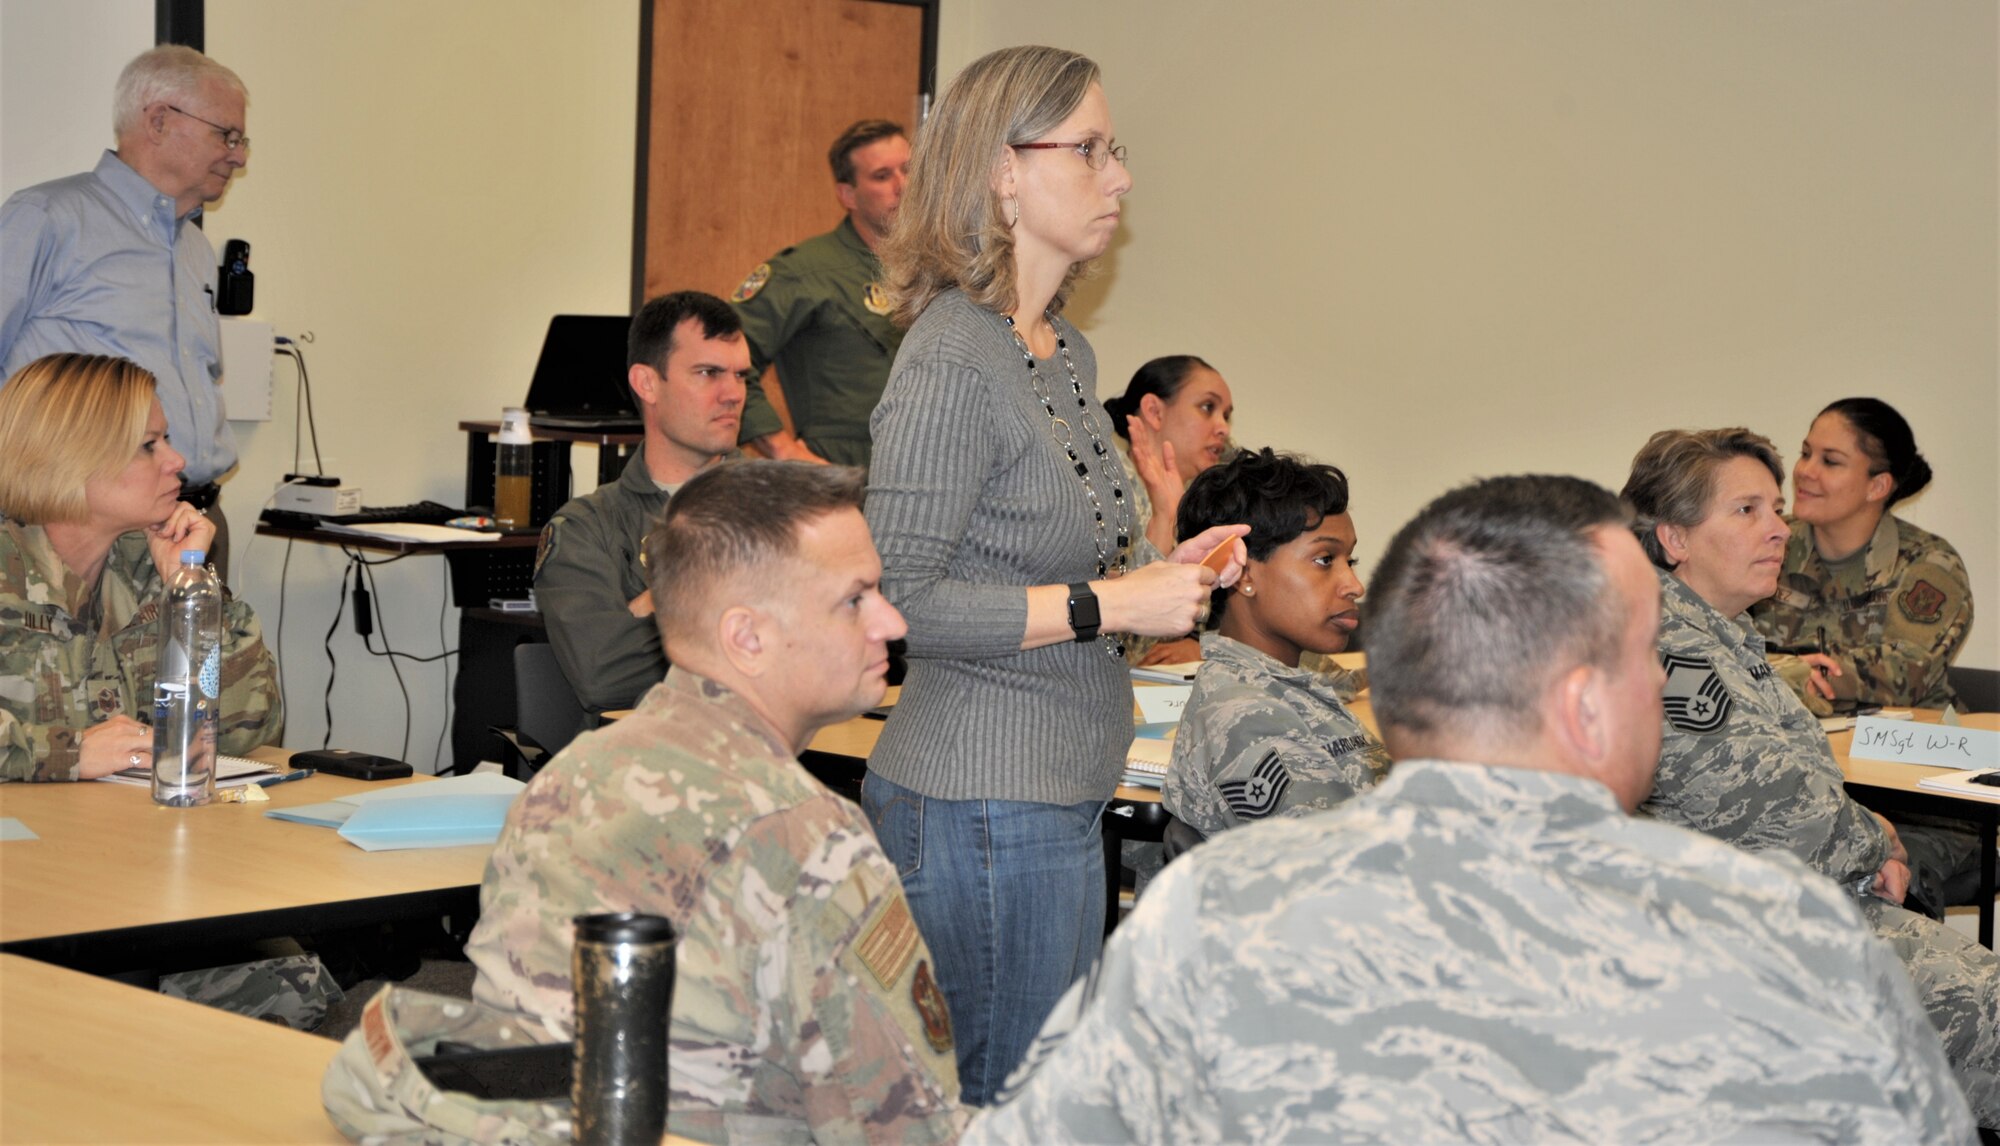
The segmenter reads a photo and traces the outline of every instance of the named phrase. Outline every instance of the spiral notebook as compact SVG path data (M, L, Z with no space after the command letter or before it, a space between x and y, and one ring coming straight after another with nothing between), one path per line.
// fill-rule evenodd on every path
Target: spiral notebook
M245 785L253 782L260 777L276 771L279 766L248 758L220 754L216 761L216 787L221 788ZM149 766L122 770L97 778L104 781L147 787L152 785L152 772Z

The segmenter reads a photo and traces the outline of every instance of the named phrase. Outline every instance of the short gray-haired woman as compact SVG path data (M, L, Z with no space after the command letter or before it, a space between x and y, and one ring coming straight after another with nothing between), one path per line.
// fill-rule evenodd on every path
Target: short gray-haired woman
M1780 514L1782 466L1768 439L1741 428L1705 431L1661 431L1636 456L1623 495L1636 511L1635 532L1659 572L1664 602L1659 645L1665 669L1665 735L1655 790L1645 806L1655 815L1756 850L1775 848L1791 852L1839 882L1901 903L1909 875L1892 828L1849 798L1820 724L1769 668L1762 639L1749 624L1745 611L1774 592L1790 529Z
M152 374L122 358L61 353L35 360L0 386L0 780L56 781L90 779L152 762L152 730L138 719L150 706L157 669L160 623L153 607L184 549L207 550L215 527L180 496L183 459L170 443ZM221 672L220 751L237 754L278 739L284 719L275 668L248 603L226 597Z
M1097 819L1116 786L1133 730L1131 686L1116 634L1186 634L1217 575L1198 563L1209 551L1245 533L1245 526L1213 528L1159 561L1132 515L1131 484L1098 397L1093 350L1061 313L1076 276L1111 244L1130 181L1095 63L1059 48L1017 47L986 55L953 79L915 143L909 184L882 260L908 332L871 425L875 444L866 513L884 562L884 590L908 619L909 676L870 763L862 803L900 874L948 1003L965 1103L990 1102L1066 987L1092 965L1101 944L1105 889ZM1234 544L1223 582L1240 574L1241 544Z

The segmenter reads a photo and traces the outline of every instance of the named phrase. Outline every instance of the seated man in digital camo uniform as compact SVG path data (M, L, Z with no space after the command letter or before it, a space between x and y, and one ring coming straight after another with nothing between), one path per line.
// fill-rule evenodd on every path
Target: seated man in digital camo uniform
M1109 942L1102 965L1064 997L1005 1094L967 1129L967 1143L1260 1141L1453 1142L1823 1141L1971 1142L1974 1124L1898 959L1868 932L1850 899L1788 855L1753 855L1685 829L1627 817L1650 790L1659 745L1662 674L1654 652L1660 591L1611 494L1576 478L1499 478L1450 493L1423 511L1392 543L1371 586L1367 618L1373 703L1396 764L1384 781L1327 812L1232 829L1169 866Z

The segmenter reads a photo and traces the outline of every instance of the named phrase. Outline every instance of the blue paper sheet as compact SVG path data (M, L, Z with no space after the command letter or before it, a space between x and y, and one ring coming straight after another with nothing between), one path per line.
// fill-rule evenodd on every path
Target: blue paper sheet
M332 801L267 810L267 817L316 826L335 828L348 841L369 851L454 846L495 842L512 800L526 787L522 782L497 774L479 773L362 792Z
M447 794L435 796L368 803L358 808L338 830L340 836L368 851L489 844L496 841L514 796L506 795Z

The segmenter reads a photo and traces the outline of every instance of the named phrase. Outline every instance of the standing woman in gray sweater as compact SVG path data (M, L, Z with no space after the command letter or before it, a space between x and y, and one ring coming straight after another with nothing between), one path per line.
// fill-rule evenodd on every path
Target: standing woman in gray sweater
M1097 820L1114 790L1133 731L1131 688L1117 635L1177 636L1189 632L1217 576L1198 562L1219 544L1233 547L1222 583L1240 575L1242 525L1210 529L1161 561L1132 515L1130 484L1097 393L1093 350L1060 313L1073 280L1109 246L1130 181L1094 62L1058 48L1018 47L983 56L953 80L916 141L908 189L882 259L907 334L870 427L875 444L866 513L884 563L883 589L909 620L907 680L871 759L862 804L901 875L914 918L934 955L952 1029L930 1033L955 1040L964 1103L991 1102L1065 988L1089 969L1101 945L1105 887Z

